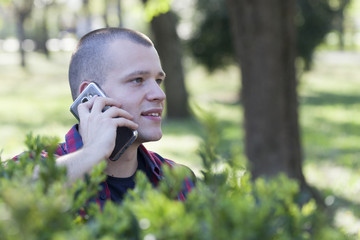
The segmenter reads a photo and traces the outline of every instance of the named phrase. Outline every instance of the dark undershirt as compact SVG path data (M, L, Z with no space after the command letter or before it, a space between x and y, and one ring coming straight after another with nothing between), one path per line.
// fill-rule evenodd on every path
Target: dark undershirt
M106 182L108 185L111 195L111 201L119 203L123 200L124 196L128 189L134 189L135 185L135 175L138 170L143 171L148 177L152 174L151 173L150 167L146 168L144 156L139 152L138 153L138 166L136 171L133 176L126 178L120 178L109 176L107 176L107 178Z

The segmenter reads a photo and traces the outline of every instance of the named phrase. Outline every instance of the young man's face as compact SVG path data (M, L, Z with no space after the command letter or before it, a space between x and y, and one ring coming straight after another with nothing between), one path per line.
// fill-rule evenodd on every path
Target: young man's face
M141 143L143 142L159 140L162 136L161 125L161 118L164 106L164 102L166 97L163 91L160 87L161 82L165 79L165 75L162 69L159 57L154 47L149 47L145 46L125 40L117 40L109 45L108 62L110 65L110 70L107 75L105 81L101 86L107 96L116 100L122 105L122 109L126 110L134 117L133 121L139 125L138 131L139 135L137 141Z

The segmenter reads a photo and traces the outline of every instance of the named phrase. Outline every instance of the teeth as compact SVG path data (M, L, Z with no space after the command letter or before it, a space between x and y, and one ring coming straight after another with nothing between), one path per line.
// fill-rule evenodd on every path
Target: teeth
M158 117L159 115L159 113L150 113L149 116L151 116Z

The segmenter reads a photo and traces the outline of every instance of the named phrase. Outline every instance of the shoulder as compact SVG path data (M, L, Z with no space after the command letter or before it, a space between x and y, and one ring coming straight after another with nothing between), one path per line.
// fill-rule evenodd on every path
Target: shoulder
M168 165L172 167L176 165L177 165L177 163L169 159L163 157L159 154L155 152L149 151L149 153L152 157L157 159L157 160L161 161L162 164L166 163Z
M13 160L17 162L23 157L29 159L34 159L34 157L35 157L33 153L28 151L25 151L11 158L11 160ZM64 143L61 143L60 145L59 143L54 153L54 155L56 158L66 154L66 153L64 150ZM43 159L45 159L49 157L48 151L42 150L40 154L40 157Z
M196 176L192 170L187 166L182 164L177 163L174 161L163 157L157 153L149 151L150 154L154 157L158 159L164 164L164 163L171 167L181 168L182 169L188 173L186 178L185 181L190 187L187 188L191 188L194 187L196 180Z
M192 170L188 167L184 165L177 163L174 161L167 158L162 157L161 155L155 152L147 150L143 145L141 145L141 149L152 161L156 163L156 165L160 167L165 164L171 167L172 168L174 167L183 169L189 173L187 179L186 177L186 182L190 183L189 184L189 185L194 186L196 181L196 176Z
M65 136L65 142L61 143L59 143L55 151L54 150L54 155L56 158L77 150L82 147L82 142L80 134L78 132L78 126L76 123L68 132ZM25 151L13 157L12 156L12 160L17 161L19 161L20 158L24 156L30 159L34 157L33 154L28 151ZM44 150L40 153L41 158L45 159L48 158L48 154L49 153Z

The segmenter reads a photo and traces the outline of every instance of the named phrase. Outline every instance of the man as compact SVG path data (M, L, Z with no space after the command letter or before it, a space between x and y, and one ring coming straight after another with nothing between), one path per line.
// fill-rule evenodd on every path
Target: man
M89 101L78 106L78 110L80 122L67 133L64 143L60 145L56 152L58 165L66 167L69 180L73 181L82 177L101 161L107 161L105 172L108 176L97 199L101 206L108 199L119 203L123 198L124 193L135 186L134 177L136 171L140 170L145 172L150 182L155 186L162 177L161 164L173 166L175 163L147 150L142 144L151 141L158 141L162 136L161 123L165 100L166 96L160 86L166 77L162 68L158 54L151 40L143 34L128 29L116 28L104 28L89 33L81 39L72 56L69 69L69 81L73 99L77 97L86 87L89 83L96 82L109 98L93 97ZM138 137L135 141L121 156L116 162L108 159L114 149L117 127L125 127L138 131ZM190 179L184 179L184 190L178 195L178 199L184 199L186 194L194 185ZM102 111L106 105L110 107L106 111Z

